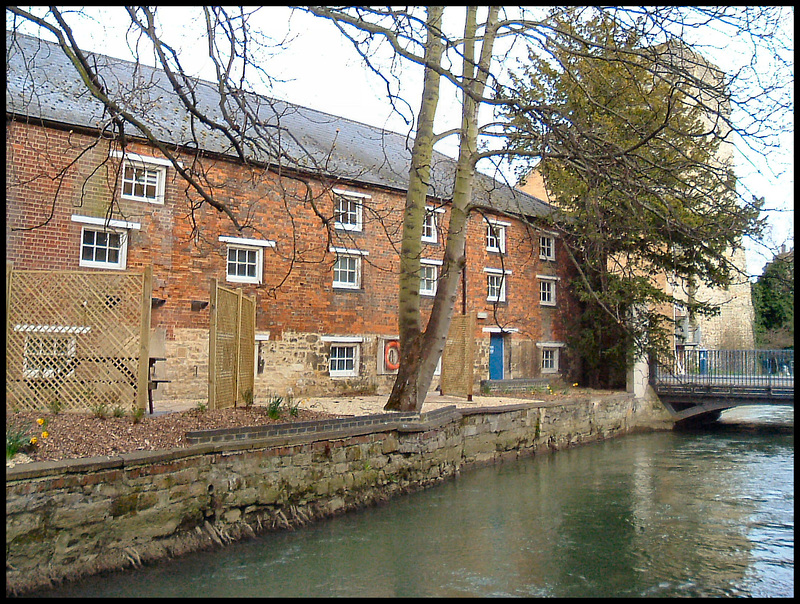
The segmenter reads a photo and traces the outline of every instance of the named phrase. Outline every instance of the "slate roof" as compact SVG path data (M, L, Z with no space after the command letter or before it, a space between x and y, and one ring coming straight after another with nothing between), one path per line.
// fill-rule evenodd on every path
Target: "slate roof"
M266 126L281 129L281 147L292 159L285 164L300 170L312 170L315 162L322 162L328 175L367 184L406 191L413 140L404 135L256 94L247 94L248 103L257 108L259 117ZM100 102L87 91L69 60L57 45L34 37L6 32L7 75L6 94L7 113L43 119L68 126L96 128L110 119ZM161 141L174 145L194 145L191 134L192 120L168 81L164 71L98 54L87 53L90 63L96 64L111 97L123 107L134 112ZM541 216L550 211L550 206L543 201L480 173L476 173L474 196L476 206L512 215ZM446 200L451 198L455 160L435 151L431 195ZM199 106L217 121L222 122L218 94L211 82L196 79L195 92ZM220 133L194 121L203 150L234 156L230 141ZM263 162L269 161L270 153L249 148L249 158Z

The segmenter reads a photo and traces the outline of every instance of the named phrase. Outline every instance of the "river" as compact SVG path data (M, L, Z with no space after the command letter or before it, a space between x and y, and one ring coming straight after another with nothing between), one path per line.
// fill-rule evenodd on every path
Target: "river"
M468 596L597 597L607 596L686 597L706 596L789 597L794 595L794 476L793 407L741 407L725 412L717 427L691 431L633 435L496 466L472 470L439 486L293 531L274 532L220 549L202 552L136 570L108 574L34 594L45 596L207 596L321 597Z

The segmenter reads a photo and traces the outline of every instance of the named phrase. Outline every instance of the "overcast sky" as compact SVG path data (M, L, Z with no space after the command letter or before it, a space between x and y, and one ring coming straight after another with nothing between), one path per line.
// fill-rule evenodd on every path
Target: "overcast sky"
M269 59L266 69L274 79L271 96L328 113L394 131L405 132L410 128L404 119L391 110L388 104L385 85L373 74L368 73L351 47L328 21L300 13L291 15L286 7L267 7L262 9L265 30L278 40L287 32L291 38L290 50L285 50ZM766 198L766 207L781 210L768 213L772 232L767 243L793 246L794 220L794 172L793 135L785 137L780 153L767 160L759 156L747 157L737 154L737 175L748 189ZM131 56L124 39L124 27L127 17L122 7L85 9L99 16L95 26L75 28L77 42L85 49L127 59ZM198 40L184 7L159 7L159 13L164 23L170 23L170 40ZM453 88L444 86L436 126L438 131L456 126L460 118ZM705 51L711 60L727 71L735 65L734 42L725 37ZM213 79L213 72L202 71L193 58L201 59L207 52L200 42L185 42L186 53L180 56L187 70L207 79ZM413 107L402 111L408 119L417 108L421 86L421 75L404 72L404 94ZM763 247L746 241L749 273L758 275L771 256ZM455 140L451 137L436 148L447 155L455 155ZM28 28L25 33L46 36ZM788 23L791 31L793 49L793 23Z

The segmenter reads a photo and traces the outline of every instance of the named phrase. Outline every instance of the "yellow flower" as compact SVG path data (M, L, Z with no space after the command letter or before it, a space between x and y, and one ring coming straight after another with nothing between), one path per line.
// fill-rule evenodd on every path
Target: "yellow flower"
M40 418L36 420L37 424L41 426L42 425L43 425L45 420L42 418Z
M579 385L576 381L576 383L573 383L573 387L577 387Z
M33 445L35 445L38 441L39 440L35 437L32 437L30 440L30 444Z
M48 438L49 436L49 432L45 431L41 433L42 438Z

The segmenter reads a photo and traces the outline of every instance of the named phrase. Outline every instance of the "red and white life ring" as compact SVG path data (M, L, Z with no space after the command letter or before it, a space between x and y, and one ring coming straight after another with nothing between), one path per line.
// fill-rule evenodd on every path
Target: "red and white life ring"
M396 339L391 341L387 341L385 345L385 356L384 360L386 369L392 371L399 369L400 360L399 343Z

